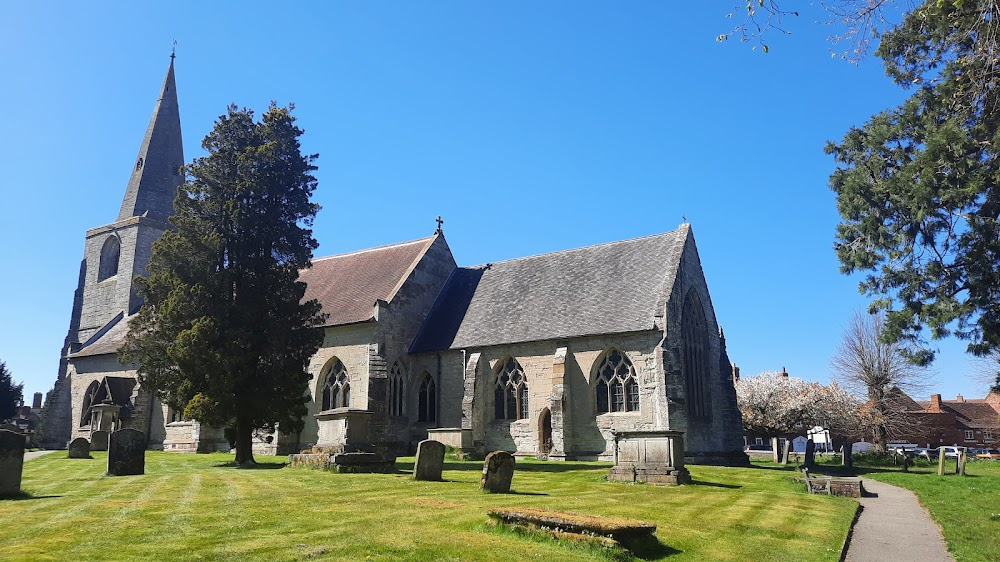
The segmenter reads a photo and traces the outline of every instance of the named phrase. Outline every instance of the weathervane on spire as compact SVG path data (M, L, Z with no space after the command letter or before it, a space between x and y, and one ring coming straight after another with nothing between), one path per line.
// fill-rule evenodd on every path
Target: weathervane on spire
M444 222L440 215L436 218L437 226L437 228L435 232L435 234L441 234L443 233L442 226L443 222Z
M176 40L173 40L172 49L170 57L172 61L174 60L176 55L175 54L177 42Z

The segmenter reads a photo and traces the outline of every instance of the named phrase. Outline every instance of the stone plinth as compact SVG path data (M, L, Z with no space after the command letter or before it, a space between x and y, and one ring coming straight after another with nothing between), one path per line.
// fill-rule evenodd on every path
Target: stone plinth
M481 489L491 493L509 493L515 466L515 457L506 451L495 451L486 456L481 479Z
M314 415L318 423L318 440L315 447L322 449L349 451L352 445L370 445L369 434L370 421L373 413L367 410L346 408L339 408L321 412Z
M442 480L443 464L445 453L445 445L435 440L424 440L419 443L417 447L416 458L414 463L413 476L415 480L438 481Z
M428 435L428 439L439 442L446 446L465 451L471 451L474 447L472 430L459 428L435 428L427 430Z
M305 467L326 469L341 473L395 473L395 464L394 459L388 459L376 453L366 452L332 453L324 452L289 454L289 465L293 467Z
M682 484L690 482L690 474L684 466L684 445L682 432L662 430L664 431L635 431L615 433L615 463L608 475L608 480L631 482L643 482L655 484Z
M21 433L5 430L0 430L0 497L10 497L19 495L22 475L25 441L25 436Z
M112 433L109 440L108 455L108 464L107 475L114 476L139 475L144 474L144 457L146 441L143 432L133 429L123 429Z
M88 459L92 458L90 454L90 442L84 438L80 437L73 440L68 447L68 458L75 459Z

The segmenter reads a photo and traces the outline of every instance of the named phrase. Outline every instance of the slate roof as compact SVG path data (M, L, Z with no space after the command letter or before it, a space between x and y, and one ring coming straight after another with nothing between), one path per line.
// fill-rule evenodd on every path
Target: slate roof
M690 227L683 224L679 229L663 234L499 262L471 268L459 268L452 274L411 347L411 352L421 352L647 330L653 329L659 306L668 297Z
M70 355L73 357L83 357L117 353L120 348L123 344L128 331L128 322L131 317L121 317L94 342L84 347L79 351Z
M324 312L329 315L325 325L330 326L360 322L373 319L375 300L390 301L399 287L436 237L432 236L423 239L326 257L312 260L312 268L300 271L300 280L307 283L305 300L316 299L321 303Z

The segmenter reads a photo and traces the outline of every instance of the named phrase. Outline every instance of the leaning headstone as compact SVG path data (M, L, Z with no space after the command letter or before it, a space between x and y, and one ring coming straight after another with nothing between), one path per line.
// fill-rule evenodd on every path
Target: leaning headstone
M415 480L438 481L442 479L443 464L445 452L445 445L435 440L424 440L418 443L415 462L414 465L413 476Z
M10 497L18 495L20 491L24 454L25 438L23 434L6 430L0 430L0 497Z
M97 430L99 431L93 431L91 435L90 448L91 451L108 451L109 443L109 432Z
M79 459L87 459L92 458L90 455L90 442L86 439L82 437L78 437L69 444L68 451L68 458Z
M107 475L112 476L139 475L144 474L145 435L140 431L133 429L121 429L110 434L108 453L108 466Z
M805 457L804 466L812 469L815 465L815 443L811 438L806 441Z
M503 451L495 451L486 456L481 481L481 489L491 493L509 493L515 465L515 459L510 453Z
M789 456L792 443L791 441L786 439L784 442L783 451L781 461L781 465L787 465L789 460Z

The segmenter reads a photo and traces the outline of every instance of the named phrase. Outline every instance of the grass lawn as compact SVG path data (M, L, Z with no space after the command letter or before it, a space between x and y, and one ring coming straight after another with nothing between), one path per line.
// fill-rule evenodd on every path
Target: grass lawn
M478 489L482 462L446 461L444 482L415 482L404 471L412 468L412 459L399 459L399 474L341 474L283 466L284 458L257 458L266 468L239 470L227 467L231 454L193 455L147 452L144 476L105 477L106 453L94 453L94 459L67 459L61 451L25 463L22 488L31 495L24 499L0 501L0 560L297 560L301 559L440 560L600 560L606 555L598 550L493 530L486 524L488 508L526 506L639 519L656 523L659 545L638 554L645 559L669 558L672 562L713 560L836 561L857 504L854 500L806 494L792 471L777 467L733 468L690 466L695 483L677 488L605 482L608 463L518 461L511 494L489 496Z
M932 465L922 461L905 473L896 468L884 467L873 467L863 470L863 476L909 489L914 492L941 528L950 550L958 562L995 562L1000 560L1000 461L972 461L968 463L965 477L954 475L955 461L950 458L947 466L952 474L941 477L937 476L937 463Z

